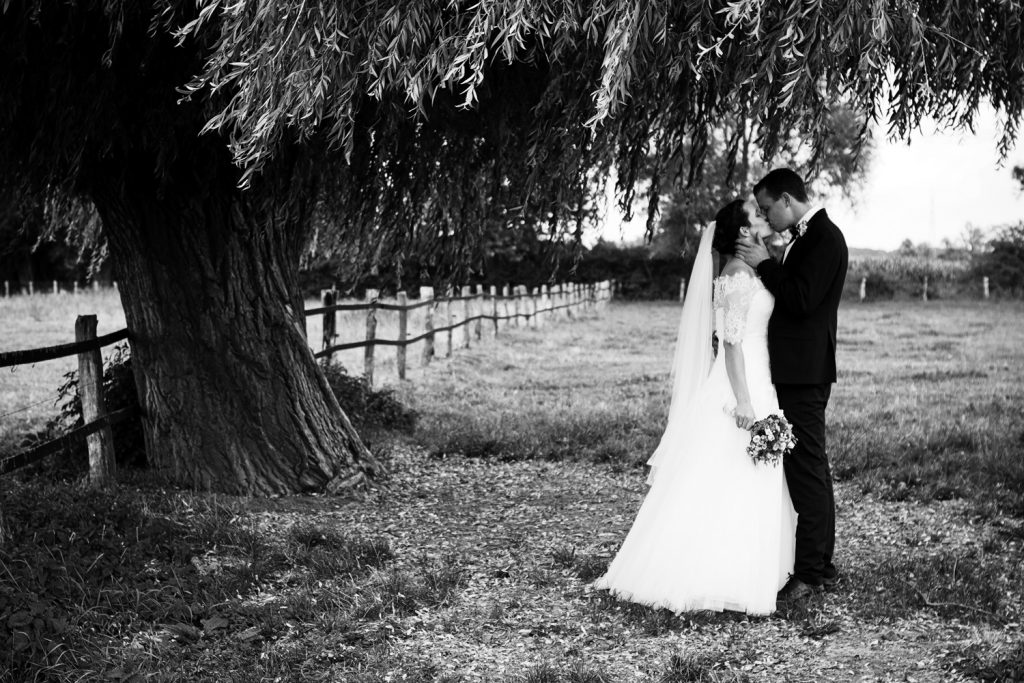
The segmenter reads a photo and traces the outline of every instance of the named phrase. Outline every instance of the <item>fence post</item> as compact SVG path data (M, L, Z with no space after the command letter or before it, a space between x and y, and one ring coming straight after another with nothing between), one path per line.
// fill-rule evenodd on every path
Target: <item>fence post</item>
M493 317L494 335L496 339L499 332L498 305L498 288L493 285L489 288L491 300L491 312Z
M406 348L408 312L407 308L408 304L408 297L406 291L399 291L397 294L397 304L402 308L399 310L398 331L398 340L399 344L396 348L396 358L398 369L398 376L400 380L406 379L406 365L407 357Z
M982 279L983 298L987 300L990 296L989 283L989 276L983 276Z
M333 343L336 336L336 311L325 311L322 315L322 350L328 349ZM325 289L321 291L321 303L323 307L333 307L336 303L334 290L329 289ZM328 353L323 359L324 365L330 365L333 358L333 353Z
M28 284L28 292L30 296L35 294L34 293L34 281L29 279Z
M859 298L861 302L864 302L866 298L866 277L862 277L860 282L859 291Z
M58 281L54 280L52 282L52 293L54 294L58 294L59 292L59 288Z
M928 287L929 281L927 274L923 278L922 301L928 301Z
M79 284L77 280L75 280L73 284L73 293L76 297L79 293Z
M527 305L524 294L525 287L521 285L515 285L511 288L514 299L516 322L517 326L528 327L528 318Z
M93 280L92 284L92 288L93 292L98 292L99 290L99 283L97 280Z
M687 280L684 276L681 280L679 291L679 300L684 302L685 297Z
M430 301L430 304L424 307L425 313L425 318L424 325L426 336L424 340L424 345L422 359L423 366L428 364L434 355L434 328L433 315L437 304L433 300L434 296L433 287L420 287L420 299L423 301Z
M461 294L463 301L463 320L465 345L466 349L470 348L471 342L471 338L470 319L471 315L470 306L470 286L462 286L461 290Z
M520 286L516 285L511 287L511 292L513 307L513 323L515 327L519 327L520 323L519 318L521 313L521 309Z
M536 317L534 314L533 289L526 286L521 286L523 300L524 326L534 329L536 328Z
M374 342L376 335L376 328L377 324L376 315L376 304L379 294L379 290L375 289L366 289L365 298L370 302L370 307L367 313L366 330L366 337L367 345L364 350L364 378L368 387L372 388L374 376Z
M4 282L4 294L5 298L9 298L10 296L10 282L6 280Z
M454 315L452 310L451 299L453 295L453 288L449 285L446 290L445 305L445 316L444 316L446 331L446 349L445 358L451 357L453 352L453 332L452 328Z
M485 295L483 285L476 285L477 292L474 299L475 303L476 302L474 307L476 319L474 322L474 332L475 336L478 341L482 340L482 319L484 307L483 304Z
M79 395L82 407L83 424L88 424L104 417L106 413L102 376L102 358L100 349L97 348L78 354L79 373L78 380ZM116 469L112 431L108 424L97 432L87 436L87 443L89 458L89 481L91 486L98 487L111 483L115 475ZM75 331L76 343L96 339L97 321L96 315L81 315L76 318Z

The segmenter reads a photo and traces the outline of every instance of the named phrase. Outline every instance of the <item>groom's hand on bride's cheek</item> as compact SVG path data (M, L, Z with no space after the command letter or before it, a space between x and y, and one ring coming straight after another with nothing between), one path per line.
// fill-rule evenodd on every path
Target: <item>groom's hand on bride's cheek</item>
M760 234L755 234L751 240L744 239L737 241L736 247L737 255L750 266L755 267L763 261L769 258L769 254L767 249Z
M755 245L757 262L755 266L759 263L770 258L770 254L763 240L763 236L757 233Z

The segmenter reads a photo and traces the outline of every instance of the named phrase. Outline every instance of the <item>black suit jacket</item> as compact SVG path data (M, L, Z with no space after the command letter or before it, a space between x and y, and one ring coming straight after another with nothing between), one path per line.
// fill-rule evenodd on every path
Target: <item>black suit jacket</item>
M848 265L848 250L842 233L822 208L809 220L807 232L795 241L783 264L769 259L758 265L757 270L765 286L776 298L768 328L768 341L772 380L776 384L823 384L836 382L836 360L837 311L842 294Z

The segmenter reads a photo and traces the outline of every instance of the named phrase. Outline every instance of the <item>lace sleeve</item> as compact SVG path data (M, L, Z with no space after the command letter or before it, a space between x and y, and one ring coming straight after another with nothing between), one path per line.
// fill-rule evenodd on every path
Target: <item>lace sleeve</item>
M719 336L725 343L739 343L742 339L745 331L747 315L752 297L756 289L756 279L743 271L732 275L722 276L716 280L714 291L714 307L722 311Z

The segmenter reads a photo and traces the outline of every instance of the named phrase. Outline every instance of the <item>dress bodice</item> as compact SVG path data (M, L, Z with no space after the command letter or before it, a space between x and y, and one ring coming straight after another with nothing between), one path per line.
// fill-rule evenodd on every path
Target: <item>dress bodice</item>
M742 271L733 274L717 277L714 282L713 301L715 313L715 328L720 340L730 343L741 343L749 341L757 341L759 346L764 345L767 335L768 324L774 305L774 298L758 277Z

